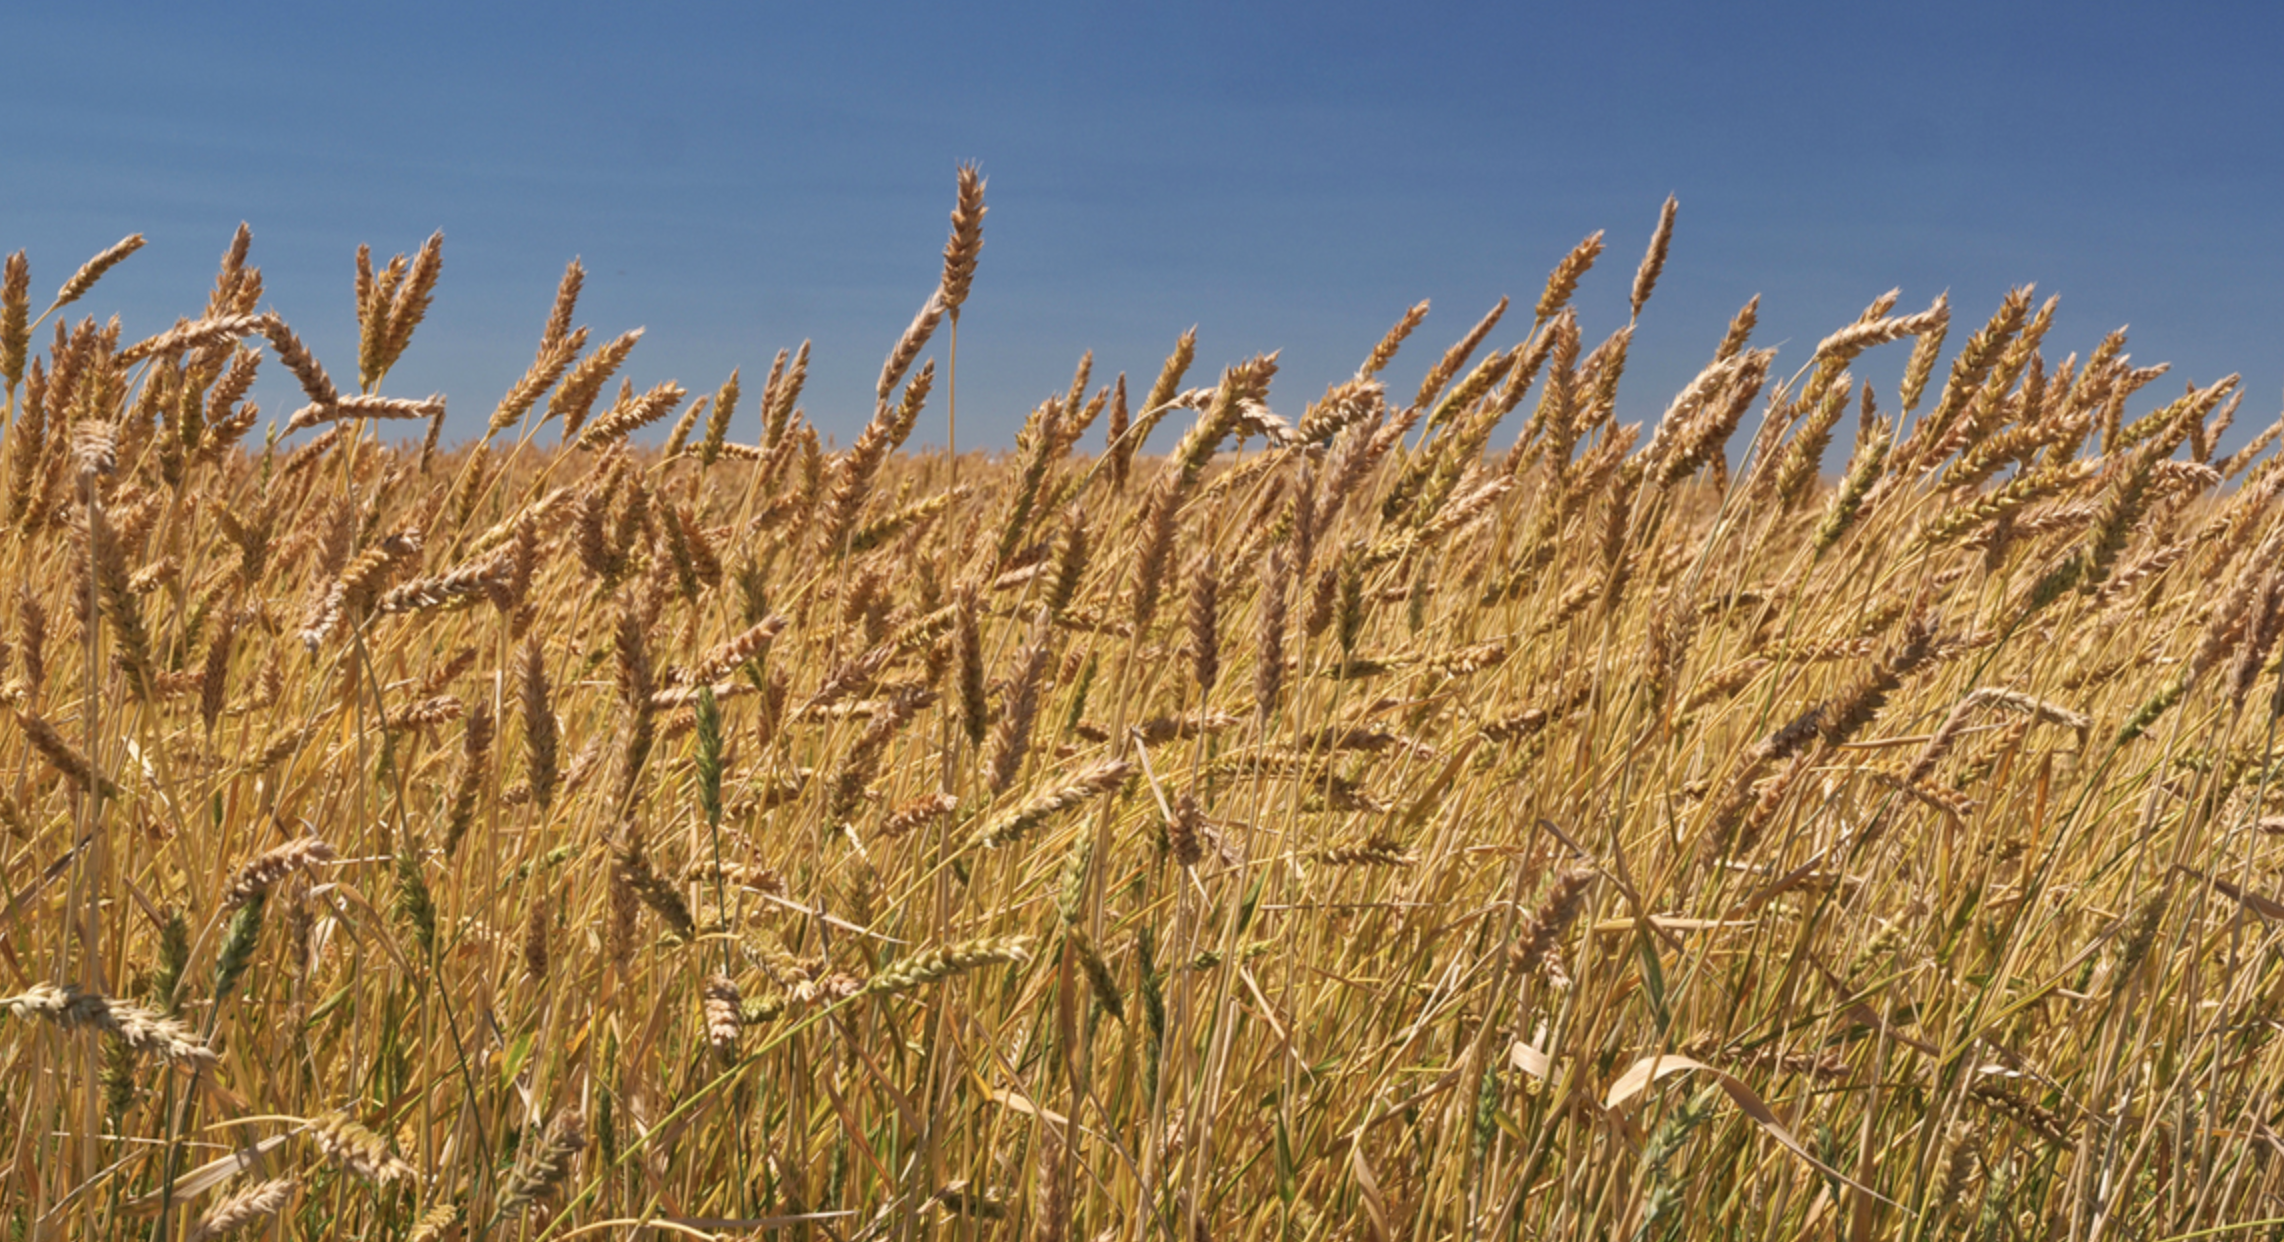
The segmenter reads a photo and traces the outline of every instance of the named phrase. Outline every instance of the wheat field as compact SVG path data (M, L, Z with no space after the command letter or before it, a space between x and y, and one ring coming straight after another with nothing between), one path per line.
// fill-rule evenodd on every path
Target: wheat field
M2284 528L2276 426L2220 454L2243 395L2234 376L2163 397L2118 333L2066 354L2028 288L1954 334L1948 302L1901 314L1892 294L1781 365L1744 307L1701 371L1646 427L1614 417L1634 323L1588 340L1570 303L1604 248L1599 233L1567 253L1527 312L1502 301L1401 392L1382 378L1427 305L1319 396L1273 390L1274 354L1203 365L1194 332L1130 388L1083 361L1004 453L903 451L923 418L956 441L957 324L983 248L984 183L963 169L939 285L884 362L863 434L830 452L802 407L807 345L705 394L626 380L638 337L579 326L573 263L526 372L471 444L442 446L443 400L394 395L387 380L440 284L442 237L385 264L358 253L359 357L319 361L264 301L241 229L202 311L141 342L76 310L137 236L81 267L39 318L24 255L7 261L0 343L8 399L0 479L0 860L0 1214L9 1238L1646 1239L2283 1237L2284 797L2277 748ZM1638 320L1667 258L1670 200L1630 285ZM267 416L246 400L263 367L289 375L304 404ZM1882 392L1858 371L1883 351L1903 367Z

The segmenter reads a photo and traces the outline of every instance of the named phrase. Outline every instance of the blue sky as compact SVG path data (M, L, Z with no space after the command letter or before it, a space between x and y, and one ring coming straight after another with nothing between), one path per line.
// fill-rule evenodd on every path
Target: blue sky
M986 248L961 333L962 443L1007 445L1029 406L1065 385L1081 350L1145 387L1175 336L1198 324L1201 374L1259 351L1284 350L1272 405L1291 412L1353 367L1404 307L1428 297L1435 311L1392 375L1405 386L1503 292L1528 306L1550 265L1586 232L1606 227L1612 248L1580 297L1589 340L1622 323L1626 282L1667 192L1682 202L1673 256L1632 351L1619 416L1649 420L1708 356L1737 305L1763 294L1762 344L1782 344L1781 370L1890 286L1913 308L1949 289L1962 321L1981 319L2016 282L2063 296L2049 352L2086 351L2107 329L2130 322L2136 361L2172 360L2176 378L2247 377L2246 432L2275 417L2284 370L2284 9L2255 5L1178 4L900 5L220 5L26 7L14 13L0 95L10 119L0 249L28 248L39 291L127 231L151 240L84 304L142 334L196 308L231 229L248 219L273 303L341 374L353 373L352 253L361 240L385 257L443 228L447 263L435 308L387 387L398 395L448 394L454 436L471 433L529 359L564 261L579 254L591 271L580 319L601 335L647 325L629 373L709 392L734 365L756 380L777 348L815 339L808 413L844 443L863 422L880 358L934 283L957 162L977 159L990 179ZM281 417L294 401L274 374L256 394ZM914 439L942 441L940 400ZM1870 364L1888 386L1900 356Z

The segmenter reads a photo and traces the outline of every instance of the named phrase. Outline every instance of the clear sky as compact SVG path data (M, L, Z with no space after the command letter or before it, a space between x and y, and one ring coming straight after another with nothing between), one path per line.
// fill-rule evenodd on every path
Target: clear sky
M1348 372L1406 305L1430 297L1435 310L1392 376L1406 385L1503 292L1528 307L1551 264L1586 232L1607 227L1612 248L1580 297L1589 341L1623 322L1625 286L1666 193L1682 203L1672 259L1632 351L1619 416L1649 419L1710 354L1730 313L1756 291L1783 372L1879 292L1901 285L1907 309L1949 289L1961 323L1981 320L2015 282L2063 295L2049 352L2087 351L2105 330L2130 322L2135 361L2173 360L2175 380L2245 374L2247 431L2275 417L2284 358L2284 5L1987 3L1143 4L54 4L14 9L0 87L8 119L0 249L28 248L39 293L125 232L151 239L84 304L142 335L196 310L231 229L249 220L272 301L339 374L353 374L352 253L362 240L384 257L444 229L446 266L434 309L387 387L396 395L448 394L454 439L473 431L530 358L563 262L581 255L591 272L580 318L600 336L647 325L629 373L709 392L734 365L756 383L777 348L815 339L809 415L844 444L867 415L880 358L936 281L957 162L976 159L990 178L986 246L961 331L962 443L1007 445L1027 408L1064 386L1082 349L1144 386L1181 330L1200 327L1199 377L1259 350L1284 350L1271 405L1288 414ZM256 394L280 417L297 402L273 373ZM940 400L914 439L942 442ZM757 434L750 400L733 436Z

